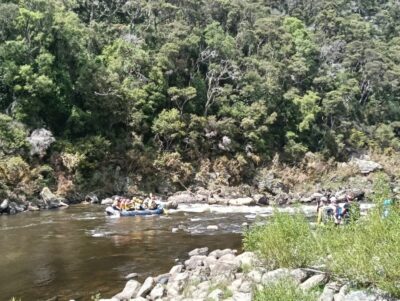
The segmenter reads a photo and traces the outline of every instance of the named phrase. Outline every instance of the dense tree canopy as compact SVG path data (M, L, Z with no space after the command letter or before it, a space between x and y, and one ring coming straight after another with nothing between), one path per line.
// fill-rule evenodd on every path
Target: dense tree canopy
M307 151L318 152L327 158L345 159L353 152L368 148L400 150L400 2L395 0L367 1L321 0L134 0L3 0L0 4L0 142L2 156L21 155L27 146L21 137L36 128L43 127L53 131L58 141L51 152L77 154L84 156L74 178L89 176L106 161L122 166L126 172L145 173L155 172L166 157L198 169L204 160L219 162L224 157L235 166L252 167L270 162L277 153L286 162L298 162Z

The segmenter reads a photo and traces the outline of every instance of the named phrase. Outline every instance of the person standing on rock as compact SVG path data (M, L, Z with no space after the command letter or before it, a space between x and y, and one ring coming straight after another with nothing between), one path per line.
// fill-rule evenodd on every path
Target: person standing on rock
M336 197L331 197L330 201L331 203L331 208L333 209L333 213L334 221L335 225L340 225L342 221L342 208L338 205Z
M353 193L350 193L346 195L345 202L343 206L342 215L343 221L346 223L357 220L360 216L360 207L358 202L356 202L355 197Z

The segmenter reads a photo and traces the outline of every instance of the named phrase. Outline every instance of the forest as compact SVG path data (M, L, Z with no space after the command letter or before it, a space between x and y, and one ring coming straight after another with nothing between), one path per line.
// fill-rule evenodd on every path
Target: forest
M374 151L390 156L400 150L400 1L393 0L137 0L2 0L0 4L0 194L36 195L44 186L55 187L58 193L67 194L78 191L99 191L103 193L129 193L129 189L162 190L162 185L181 189L208 182L207 174L221 175L221 185L235 185L251 181L258 169L277 161L290 166L300 166L307 154L315 154L324 160L347 161L354 154ZM55 141L45 153L33 153L28 138L35 129L45 129L51 132Z

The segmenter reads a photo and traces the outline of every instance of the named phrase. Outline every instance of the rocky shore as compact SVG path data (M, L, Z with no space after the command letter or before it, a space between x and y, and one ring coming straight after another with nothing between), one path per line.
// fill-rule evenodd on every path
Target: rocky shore
M387 298L380 292L372 290L363 290L352 288L348 281L336 278L316 268L286 269L269 270L264 267L262 262L255 253L247 252L237 255L235 250L228 249L222 250L215 250L209 253L207 247L189 251L189 257L185 262L172 267L169 273L147 278L142 284L132 279L127 282L123 290L110 299L100 299L100 301L143 301L148 300L157 301L198 301L203 300L218 301L222 300L231 301L253 301L255 292L283 280L292 281L302 292L315 291L317 301L394 301L394 299Z

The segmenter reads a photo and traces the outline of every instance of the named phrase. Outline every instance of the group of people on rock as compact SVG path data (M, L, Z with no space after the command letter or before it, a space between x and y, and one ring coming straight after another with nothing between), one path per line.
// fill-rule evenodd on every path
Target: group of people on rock
M350 193L346 195L343 205L339 205L337 198L333 196L329 198L325 196L321 197L318 201L317 208L317 224L324 224L332 222L336 225L345 224L352 220L357 220L360 215L360 207L353 193Z
M127 211L138 210L152 210L156 209L158 205L157 203L157 199L151 192L148 197L143 200L139 198L135 197L131 199L121 197L117 197L112 205L114 209L122 211L123 210Z

